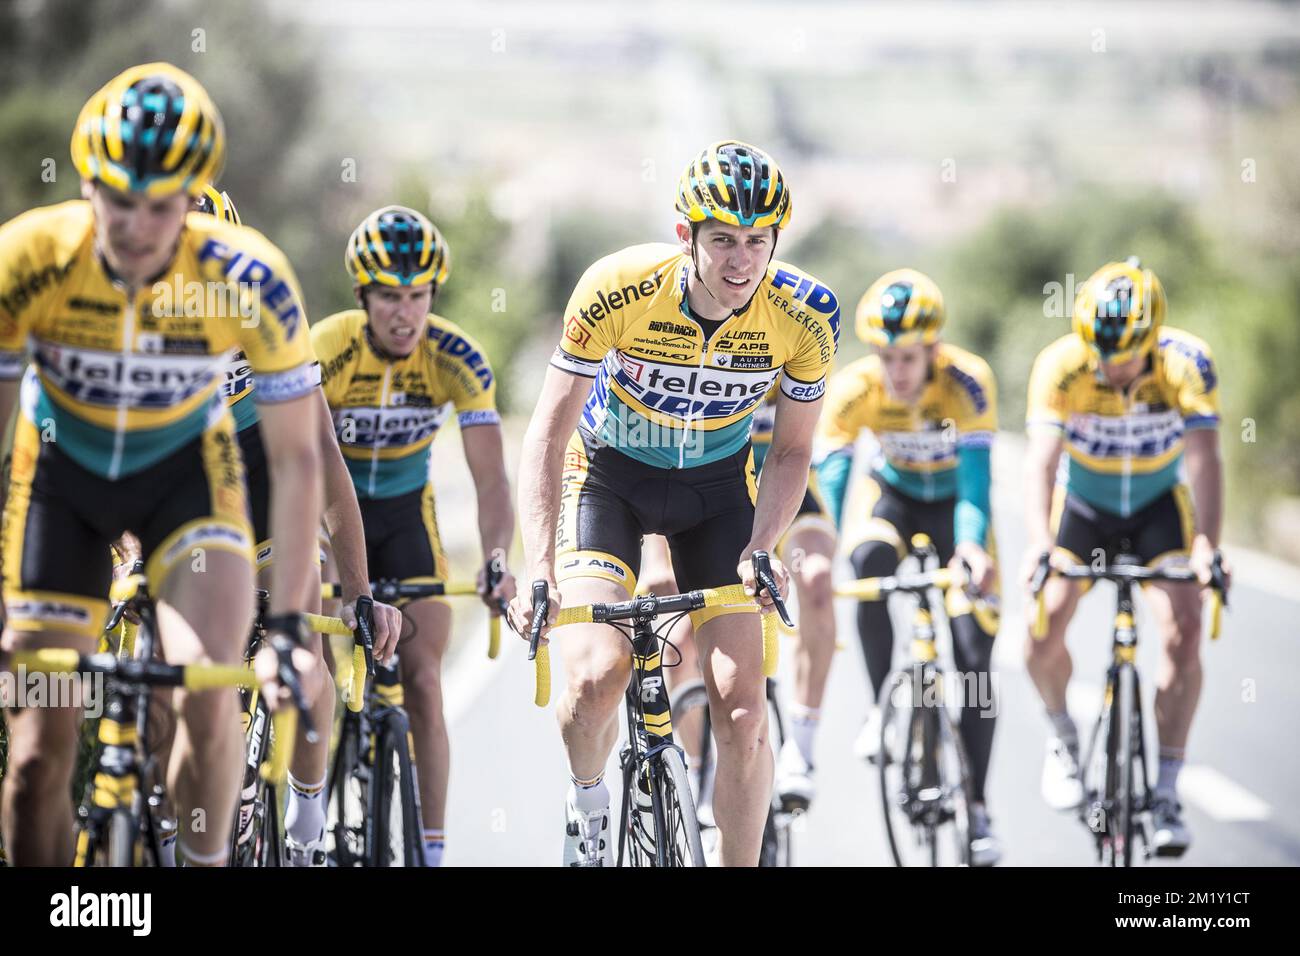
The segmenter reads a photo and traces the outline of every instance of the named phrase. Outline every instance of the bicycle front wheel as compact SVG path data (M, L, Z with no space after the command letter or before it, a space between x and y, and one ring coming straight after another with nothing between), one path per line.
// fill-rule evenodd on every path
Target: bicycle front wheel
M138 825L132 813L125 808L114 811L107 824L106 857L108 866L116 868L127 868L136 866L136 850L138 835Z
M656 865L663 867L702 867L706 865L699 824L685 766L679 751L668 747L660 753L656 761L656 784L652 793L655 834Z
M374 837L368 865L376 867L416 867L424 865L422 823L419 816L414 767L409 748L406 722L391 714L378 736L374 779L372 783L373 809L371 820Z
M1118 719L1117 748L1117 790L1114 803L1115 825L1112 838L1111 865L1119 867L1130 867L1133 862L1133 850L1137 834L1139 776L1145 785L1144 769L1137 763L1141 758L1141 714L1137 692L1136 673L1132 664L1120 664L1117 682Z
M898 672L886 684L883 693L880 755L878 760L880 787L886 833L893 861L898 866L960 866L969 864L969 767L961 741L942 702L941 673L919 666Z
M370 804L371 773L361 762L361 729L357 715L349 713L344 716L337 749L331 770L329 788L327 857L331 865L339 867L364 866L367 860L367 836L369 829L366 817Z

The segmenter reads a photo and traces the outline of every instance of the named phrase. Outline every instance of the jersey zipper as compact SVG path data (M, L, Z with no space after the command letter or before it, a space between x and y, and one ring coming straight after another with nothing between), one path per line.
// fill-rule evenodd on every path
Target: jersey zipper
M120 390L116 418L113 451L108 470L108 479L115 481L119 477L124 451L126 428L129 412L125 394ZM128 378L128 362L133 343L136 312L135 299L135 291L127 288L127 303L124 315L122 358L123 367L122 372L124 380Z
M700 330L702 348L698 367L701 371L705 369L709 358L713 350L714 343L722 338L724 329L739 317L734 313L724 320L717 328L711 338L705 340L703 326L689 311L685 291L678 310L683 316ZM693 426L694 416L694 400L692 396L684 424L682 439L679 443L679 457L678 468L685 469L684 454L686 436Z
M380 447L378 443L382 421L382 412L386 408L389 395L392 367L392 363L386 363L376 424L375 444L372 450L372 457L369 484L369 496L374 498Z

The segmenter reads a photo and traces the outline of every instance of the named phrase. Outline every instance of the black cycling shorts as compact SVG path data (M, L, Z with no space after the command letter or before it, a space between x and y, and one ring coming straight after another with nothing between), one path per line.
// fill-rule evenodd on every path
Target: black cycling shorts
M677 585L683 591L737 584L736 566L752 536L756 490L749 444L726 459L685 469L663 469L637 461L611 447L596 442L581 428L572 436L565 454L560 512L557 529L557 583L575 577L596 577L620 583L629 596L635 594L644 534L662 534L667 538Z
M384 498L362 498L358 501L364 529L368 567L371 580L392 579L407 583L424 583L447 580L448 569L437 526L432 483L426 483L425 487L401 495Z
M1195 526L1194 510L1187 485L1177 484L1138 511L1126 518L1099 509L1058 485L1054 494L1052 516L1056 549L1068 560L1080 564L1090 564L1102 554L1106 563L1113 563L1118 554L1134 555L1141 564L1151 567L1167 564L1183 564L1189 554Z
M255 544L255 567L260 571L274 563L270 524L270 481L269 468L259 426L255 423L237 432L237 438L244 463L249 507ZM318 533L322 548L330 543L323 529ZM316 557L320 564L325 564L325 555L323 550L318 549Z
M106 618L112 574L110 544L128 530L140 539L148 577L156 592L172 568L184 561L196 561L204 550L228 550L252 559L252 537L248 519L242 463L231 417L223 416L199 437L148 468L112 481L90 472L61 452L56 441L42 441L36 425L20 412L16 416L10 480L2 534L4 596L8 626L22 632L61 630L96 637Z

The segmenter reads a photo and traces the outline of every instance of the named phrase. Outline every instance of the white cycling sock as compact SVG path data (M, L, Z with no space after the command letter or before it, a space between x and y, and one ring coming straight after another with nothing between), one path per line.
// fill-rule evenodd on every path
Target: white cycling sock
M814 741L820 718L820 710L795 703L791 707L791 719L790 724L791 736L801 756L809 766L813 766Z
M445 830L436 828L426 828L423 832L424 844L424 863L426 867L440 867L445 846Z
M326 821L325 776L316 784L306 784L298 780L290 773L288 777L289 793L285 818L285 834L299 845L306 845L318 841L324 832Z
M568 801L574 808L586 813L590 813L608 808L610 803L610 795L607 787L603 780L603 772L592 780L582 780L571 776L572 783L568 795Z

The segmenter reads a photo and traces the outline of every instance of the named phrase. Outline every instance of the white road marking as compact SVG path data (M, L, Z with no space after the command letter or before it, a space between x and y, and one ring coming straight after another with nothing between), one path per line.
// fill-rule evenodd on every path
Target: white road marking
M1178 789L1183 801L1196 807L1218 822L1256 822L1266 820L1271 816L1271 807L1263 800L1221 773L1206 765L1186 765L1180 773Z

